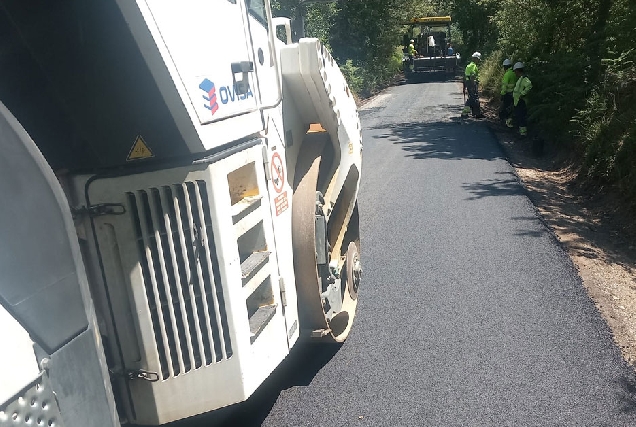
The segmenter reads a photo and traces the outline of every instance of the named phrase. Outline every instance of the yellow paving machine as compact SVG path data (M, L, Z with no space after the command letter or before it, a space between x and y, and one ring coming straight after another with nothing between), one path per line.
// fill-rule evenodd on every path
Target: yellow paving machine
M440 16L438 17L430 17L414 18L405 23L408 28L403 37L404 53L404 69L407 77L413 77L414 73L431 72L443 72L450 76L455 74L459 61L459 55L455 51L451 41L451 16ZM409 44L415 47L415 54L409 53Z

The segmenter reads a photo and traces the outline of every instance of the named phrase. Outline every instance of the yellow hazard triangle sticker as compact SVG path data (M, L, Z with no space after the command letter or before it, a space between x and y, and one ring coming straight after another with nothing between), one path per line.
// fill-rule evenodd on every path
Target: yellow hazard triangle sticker
M128 155L126 160L129 161L144 159L154 157L154 155L144 140L141 135L138 135Z

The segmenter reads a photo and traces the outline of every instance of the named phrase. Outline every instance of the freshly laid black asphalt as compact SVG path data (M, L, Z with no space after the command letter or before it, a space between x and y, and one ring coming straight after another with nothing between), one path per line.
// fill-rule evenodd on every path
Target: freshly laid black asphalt
M359 200L364 275L360 291L357 318L349 338L343 346L299 345L249 402L237 406L223 425L306 426L636 426L636 381L633 371L623 362L607 326L588 297L572 263L539 218L486 124L474 120L458 121L463 97L458 82L431 82L393 87L361 109L364 143L362 184Z

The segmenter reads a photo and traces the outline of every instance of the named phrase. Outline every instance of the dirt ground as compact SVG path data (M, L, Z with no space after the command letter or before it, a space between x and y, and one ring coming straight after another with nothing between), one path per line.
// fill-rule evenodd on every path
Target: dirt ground
M545 143L542 155L537 155L532 146L539 139L531 136L523 140L498 122L497 113L492 106L485 109L488 123L500 142L530 197L546 224L555 234L577 267L585 288L613 332L615 342L619 346L626 361L636 368L636 224L634 212L630 210L615 192L586 188L577 177L577 170L570 156Z

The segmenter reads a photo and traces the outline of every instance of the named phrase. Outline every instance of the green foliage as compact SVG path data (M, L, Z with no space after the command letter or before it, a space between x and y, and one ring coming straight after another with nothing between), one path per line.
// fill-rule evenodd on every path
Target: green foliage
M624 52L616 59L603 61L607 68L603 80L588 97L585 106L578 110L573 120L585 158L583 173L587 177L603 183L615 183L632 199L636 198L636 74L634 68L636 58L635 51L631 49Z
M345 63L340 65L340 68L344 76L348 83L351 90L356 94L362 93L364 86L364 80L362 76L362 72L360 68L353 65L353 61L349 59Z
M305 29L307 37L314 37L320 39L325 46L331 50L330 41L330 36L333 23L336 13L336 8L334 3L329 3L325 4L314 4L308 5L305 18Z
M305 36L318 38L323 44L330 48L329 41L334 18L336 11L335 3L309 3L301 5L299 0L272 0L273 16L282 16L295 19L300 15L304 16L305 28Z
M341 64L350 59L360 70L359 75L362 80L360 95L367 96L390 80L399 70L401 66L401 56L396 58L396 48L401 42L401 24L404 20L405 10L401 7L408 2L404 0L347 0L338 2L330 40L334 56Z
M481 63L479 68L480 84L480 91L485 94L492 97L499 97L500 95L501 81L504 71L501 65L505 57L501 51L494 51Z
M586 177L603 182L615 184L632 200L636 198L636 51L633 47L633 41L636 37L636 5L630 0L614 1L605 30L605 46L599 79L585 105L579 110L574 119L581 144L585 154L585 161L583 171Z
M444 2L454 21L459 24L458 27L462 35L462 45L460 48L460 52L463 57L468 58L475 51L481 52L494 50L496 43L496 34L497 28L491 19L495 12L499 1L489 0L456 0Z

